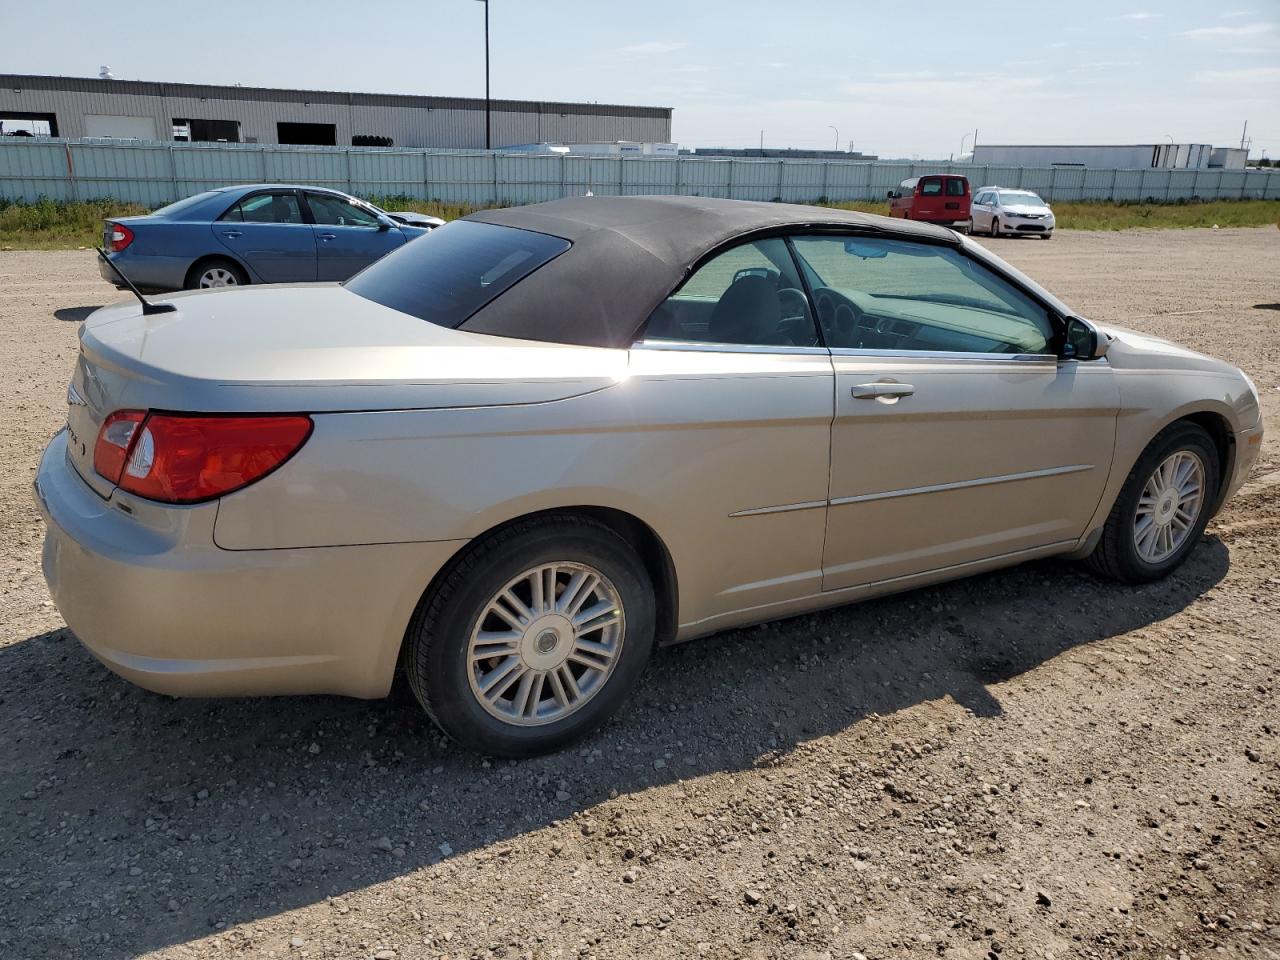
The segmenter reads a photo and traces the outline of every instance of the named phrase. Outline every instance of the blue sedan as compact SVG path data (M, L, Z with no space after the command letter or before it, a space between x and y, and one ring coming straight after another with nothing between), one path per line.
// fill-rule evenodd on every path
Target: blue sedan
M392 215L347 194L322 188L287 185L244 185L215 189L178 201L147 215L111 219L104 222L104 248L112 262L140 289L161 291L208 288L259 283L345 280L373 261L430 229L425 219L421 225L407 222L407 215ZM119 280L106 263L99 263L101 276L119 287Z

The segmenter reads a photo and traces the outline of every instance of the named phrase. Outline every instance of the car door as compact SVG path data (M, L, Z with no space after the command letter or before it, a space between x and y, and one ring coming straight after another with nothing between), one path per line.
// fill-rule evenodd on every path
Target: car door
M626 389L629 404L645 418L633 441L646 447L654 461L669 464L669 488L651 491L670 521L664 533L674 555L700 558L680 571L682 622L728 626L752 609L819 594L828 479L833 377L830 356L819 340L810 309L785 241L775 238L736 245L708 261L655 310L631 351Z
M368 208L354 203L339 195L306 191L305 196L312 217L317 256L318 279L344 281L370 263L406 242L405 234Z
M222 247L232 252L256 274L265 283L312 281L317 279L316 245L311 227L305 222L297 192L293 190L265 190L247 194L230 207L212 225L213 234Z
M966 564L998 557L1010 558L1079 539L1097 507L1111 466L1120 396L1106 360L1064 361L1057 358L1058 320L1030 294L952 245L882 238L811 235L792 240L814 293L818 314L832 350L836 379L828 521L823 560L823 589L834 590L945 569L962 571Z
M971 228L975 232L988 230L990 223L990 211L989 202L992 194L988 191L982 191L975 197L972 205Z
M920 178L918 194L912 206L911 218L916 220L931 221L947 219L944 213L944 178L940 176L928 176Z

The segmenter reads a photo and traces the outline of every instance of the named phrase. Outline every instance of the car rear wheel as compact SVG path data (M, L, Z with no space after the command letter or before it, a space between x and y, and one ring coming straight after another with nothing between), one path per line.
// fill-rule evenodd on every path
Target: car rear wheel
M1215 501L1219 482L1219 455L1212 440L1204 429L1193 423L1179 422L1166 429L1153 440L1130 472L1106 522L1101 539L1087 561L1093 570L1107 577L1129 583L1149 582L1166 576L1183 562L1200 538L1209 519L1210 505Z
M221 258L215 258L202 261L194 266L188 274L185 285L185 289L209 289L248 284L248 279L241 268L232 261Z
M456 560L420 604L407 633L404 665L412 691L438 726L461 744L484 753L516 757L554 751L584 736L614 715L638 682L655 643L655 597L647 571L629 544L610 528L584 517L554 514L521 521L480 538Z

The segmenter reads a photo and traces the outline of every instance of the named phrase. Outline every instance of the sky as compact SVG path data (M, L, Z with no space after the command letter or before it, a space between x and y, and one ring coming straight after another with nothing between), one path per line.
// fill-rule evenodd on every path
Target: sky
M656 105L674 107L673 138L683 146L759 146L781 147L853 149L886 157L942 158L971 149L974 129L984 143L1154 143L1168 140L1238 146L1246 120L1253 156L1280 158L1280 0L1122 0L1051 3L824 0L739 0L717 3L695 0L490 0L492 95L503 98ZM100 64L109 64L116 78L454 96L484 96L483 5L475 0L254 0L221 0L213 5L185 0L43 0L39 3L0 0L1 71L95 77Z

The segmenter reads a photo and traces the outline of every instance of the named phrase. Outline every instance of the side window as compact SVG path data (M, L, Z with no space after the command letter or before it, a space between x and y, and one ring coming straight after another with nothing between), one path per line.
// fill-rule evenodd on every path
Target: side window
M922 196L938 196L942 195L943 189L943 181L939 178L926 178L922 183L921 192Z
M377 217L370 211L361 208L339 197L323 194L307 193L307 200L316 224L325 225L375 227L379 224Z
M229 220L259 223L277 223L300 224L304 222L296 195L290 193L266 193L254 194L244 198L221 216L219 220Z
M646 324L644 339L769 346L813 346L819 343L817 332L801 282L786 243L778 237L737 245L704 264L671 296L656 309Z
M966 184L964 180L959 178L948 178L946 181L946 194L949 196L964 196L966 191Z
M794 245L813 289L818 317L829 345L836 348L1007 354L1052 354L1053 325L1047 311L1027 295L979 263L950 247L874 237L807 236L794 238Z

